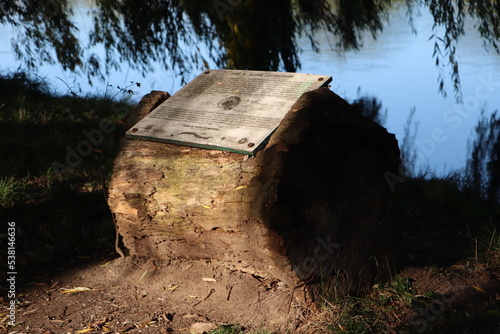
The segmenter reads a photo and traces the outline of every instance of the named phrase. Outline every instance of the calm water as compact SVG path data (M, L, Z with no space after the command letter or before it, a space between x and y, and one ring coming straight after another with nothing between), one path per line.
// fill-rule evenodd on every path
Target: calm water
M312 52L308 39L300 40L302 68L300 72L334 76L334 80L330 88L345 99L352 100L361 94L375 97L381 101L388 114L386 125L389 131L395 133L398 139L402 139L404 125L411 109L416 108L415 119L420 125L417 136L418 164L427 165L438 174L464 167L468 140L483 108L489 113L500 107L500 56L484 50L481 40L471 24L467 25L466 36L461 40L458 52L464 104L456 104L450 80L446 82L449 97L443 98L438 92L438 71L432 58L433 42L428 40L433 22L432 18L423 11L421 16L415 17L415 27L418 33L414 36L405 16L406 7L392 11L389 23L375 41L367 37L361 50L339 54L331 46L335 42L326 38L325 34L319 33L320 53ZM66 73L57 67L47 66L38 69L37 73L53 86L58 92L68 93L66 85L56 77L62 78L74 90L83 94L90 93L103 94L107 84L126 86L130 81L141 82L141 88L134 88L137 99L152 90L164 90L173 93L180 88L181 80L171 72L160 67L145 78L124 64L121 72L110 73L107 82L95 83L93 87L88 85L86 78ZM14 33L10 27L0 26L0 72L13 71L19 67L11 51L10 40ZM83 35L91 28L88 1L78 1L75 10L75 20ZM102 54L102 49L95 52Z

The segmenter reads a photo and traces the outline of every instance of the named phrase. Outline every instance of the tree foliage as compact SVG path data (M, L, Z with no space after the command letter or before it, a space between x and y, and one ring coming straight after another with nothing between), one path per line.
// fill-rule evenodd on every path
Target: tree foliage
M482 116L475 128L475 137L470 145L469 152L470 157L467 162L466 175L469 186L479 194L483 198L495 203L500 203L500 114L497 109L489 117L485 116L483 109Z
M380 0L143 0L96 0L92 12L94 25L83 39L72 19L72 3L68 0L1 0L0 5L0 23L13 25L17 33L11 42L18 58L31 68L43 63L60 63L64 69L86 73L89 78L100 77L112 68L117 68L124 62L146 73L152 70L152 62L160 62L166 68L172 68L182 75L195 68L203 68L210 60L222 68L295 71L300 68L299 51L296 39L302 35L308 36L314 49L318 47L315 35L320 30L326 31L334 37L340 50L359 49L363 44L363 37L367 32L375 38L389 18L389 10L394 6L403 5L402 1ZM486 47L499 52L500 22L500 1L432 0L405 0L408 10L409 24L413 23L415 10L428 10L434 18L433 34L429 37L434 41L434 52L432 56L439 70L438 82L440 91L445 94L446 70L451 76L456 98L460 99L460 83L459 68L456 53L459 40L464 33L465 19L467 15L473 19ZM93 45L105 48L105 58L101 59L91 51ZM204 43L209 54L201 52L200 42Z

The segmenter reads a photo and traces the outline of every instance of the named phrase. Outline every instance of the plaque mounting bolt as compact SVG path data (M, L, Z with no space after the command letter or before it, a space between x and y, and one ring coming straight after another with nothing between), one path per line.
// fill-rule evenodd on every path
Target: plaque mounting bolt
M255 144L251 142L246 145L250 148L254 146Z

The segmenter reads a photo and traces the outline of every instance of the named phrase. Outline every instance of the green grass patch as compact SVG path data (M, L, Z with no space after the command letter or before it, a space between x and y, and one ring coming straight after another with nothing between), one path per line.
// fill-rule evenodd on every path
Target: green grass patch
M13 176L8 176L6 177L0 177L0 205L5 206L10 206L25 193L25 182L16 178Z
M486 264L491 267L498 268L500 265L500 230L494 229L484 233L478 240L478 260Z
M396 330L401 318L415 306L419 304L422 297L418 295L412 288L410 282L406 279L399 276L395 276L392 281L385 284L377 284L368 295L363 298L348 296L344 296L338 297L331 301L325 301L324 309L332 315L327 318L331 319L329 324L324 324L329 333L361 334L374 333L387 333Z
M210 332L210 334L238 334L243 333L243 329L241 326L235 325L222 325L221 327L215 330Z

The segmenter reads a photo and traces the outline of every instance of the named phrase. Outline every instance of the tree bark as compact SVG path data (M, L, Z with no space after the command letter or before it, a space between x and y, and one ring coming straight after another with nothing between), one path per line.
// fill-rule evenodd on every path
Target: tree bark
M273 277L293 286L299 281L306 281L312 294L328 292L358 293L386 275L395 263L395 237L387 211L393 187L387 180L387 174L398 175L399 151L395 137L379 125L353 111L348 103L325 87L304 94L285 117L263 150L254 157L233 153L138 140L124 139L122 148L116 159L109 189L109 205L116 218L117 229L129 254L165 259L208 260L263 277ZM144 97L132 115L130 127L170 95L163 92L153 92Z

